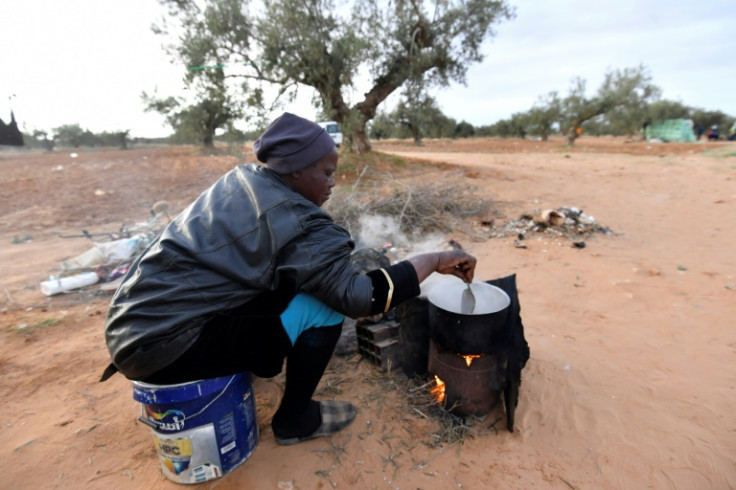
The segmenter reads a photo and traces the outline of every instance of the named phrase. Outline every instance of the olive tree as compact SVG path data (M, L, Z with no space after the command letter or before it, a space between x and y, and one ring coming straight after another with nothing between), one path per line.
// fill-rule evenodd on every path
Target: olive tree
M168 97L160 98L149 95L144 91L141 96L146 106L145 110L158 112L164 115L168 124L174 129L174 140L184 142L191 142L196 141L206 148L214 147L214 138L217 130L223 128L232 130L232 122L242 114L242 104L230 96L224 82L224 76L221 70L216 70L205 74L196 78L190 74L188 83L196 92L196 100L188 104L183 98Z
M53 129L58 144L77 148L82 144L83 136L85 131L77 124L66 124Z
M275 95L269 102L285 97L294 97L300 87L311 87L317 95L317 104L341 126L348 136L344 145L358 152L371 150L365 125L373 119L380 104L407 81L425 76L429 83L448 86L451 81L464 83L468 66L483 60L482 44L494 35L491 26L514 15L506 0L346 0L342 3L331 0L263 0L257 3L243 0L161 0L170 10L169 22L156 27L158 32L176 34L172 52L188 67L221 66L229 78L240 79L241 98L254 98L265 104L264 94L275 87Z
M555 125L559 123L561 116L561 102L557 92L553 91L545 96L540 97L535 105L526 115L525 120L529 130L533 134L539 135L543 141L548 141L549 135L553 132Z
M647 112L647 123L662 122L671 119L689 119L691 116L692 109L681 102L662 99L649 104Z
M694 108L692 111L692 118L696 127L700 126L706 129L706 130L715 126L721 130L721 135L726 134L726 128L730 128L733 123L734 119L733 117L719 110L711 110L711 111L700 108Z
M400 100L392 114L397 124L409 132L416 145L422 145L422 137L452 137L456 126L455 121L444 115L438 105L435 98L427 94L420 83L408 82Z
M397 128L397 124L392 115L385 111L379 110L376 115L369 124L369 134L372 139L378 140L396 137Z
M651 83L651 76L647 68L641 66L632 68L627 68L608 73L603 85L599 91L600 97L609 100L612 105L605 116L609 123L611 134L633 136L638 132L643 136L646 126L651 125L650 114L650 105L659 99L661 92L659 88Z
M614 115L620 120L620 124L629 131L634 127L641 128L646 119L646 109L649 103L659 96L660 90L650 83L651 79L645 68L641 67L629 68L622 70L610 70L605 75L604 80L597 93L591 97L586 96L586 81L580 78L575 78L572 82L568 96L561 100L561 126L567 135L568 145L573 145L580 133L584 122L604 114L610 116L611 111L617 110L620 114Z

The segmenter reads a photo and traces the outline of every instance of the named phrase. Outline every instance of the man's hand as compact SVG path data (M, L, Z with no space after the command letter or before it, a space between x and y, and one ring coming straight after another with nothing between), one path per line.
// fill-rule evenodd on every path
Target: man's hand
M420 283L433 272L454 275L466 282L472 282L477 259L464 251L458 250L430 253L414 256L408 260L414 265L418 278Z
M435 271L442 274L450 274L454 275L468 283L472 282L477 261L477 259L464 251L458 250L452 251L440 252L437 266Z

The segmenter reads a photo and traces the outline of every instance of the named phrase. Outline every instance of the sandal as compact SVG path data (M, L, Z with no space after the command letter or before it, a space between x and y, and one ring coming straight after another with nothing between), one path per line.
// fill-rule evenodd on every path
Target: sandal
M352 423L356 414L356 409L350 402L336 401L320 401L320 411L322 422L320 426L310 435L300 437L282 438L274 435L276 442L281 445L292 445L319 437L331 435L343 429Z

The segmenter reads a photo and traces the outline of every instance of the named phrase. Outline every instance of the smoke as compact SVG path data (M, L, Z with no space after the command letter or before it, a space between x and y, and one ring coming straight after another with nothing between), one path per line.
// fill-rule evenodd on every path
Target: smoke
M378 250L387 250L396 260L401 260L417 254L440 251L448 249L448 244L446 239L442 234L436 233L425 235L408 235L402 231L398 219L392 216L380 215L362 215L359 220L356 240L359 248L370 248Z
M359 220L358 240L359 244L365 247L376 249L381 249L388 243L395 246L409 243L409 238L400 230L400 224L396 218L390 216L376 215L362 215Z
M378 215L364 215L359 219L358 232L355 237L357 249L370 248L374 250L383 251L388 259L393 264L419 254L448 250L452 248L447 238L439 233L433 233L422 235L414 234L410 236L402 232L398 219L392 216ZM420 285L421 289L420 297L426 298L432 288L439 283L456 280L450 276L433 273Z

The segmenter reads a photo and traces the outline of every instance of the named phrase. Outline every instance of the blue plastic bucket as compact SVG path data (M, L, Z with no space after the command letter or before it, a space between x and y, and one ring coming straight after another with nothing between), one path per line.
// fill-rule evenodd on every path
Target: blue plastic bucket
M207 481L224 475L246 460L253 453L258 441L258 427L256 417L255 400L249 371L234 375L174 385L155 385L133 381L134 399L142 404L142 413L140 421L151 427L155 444L164 475L176 483L191 484Z

